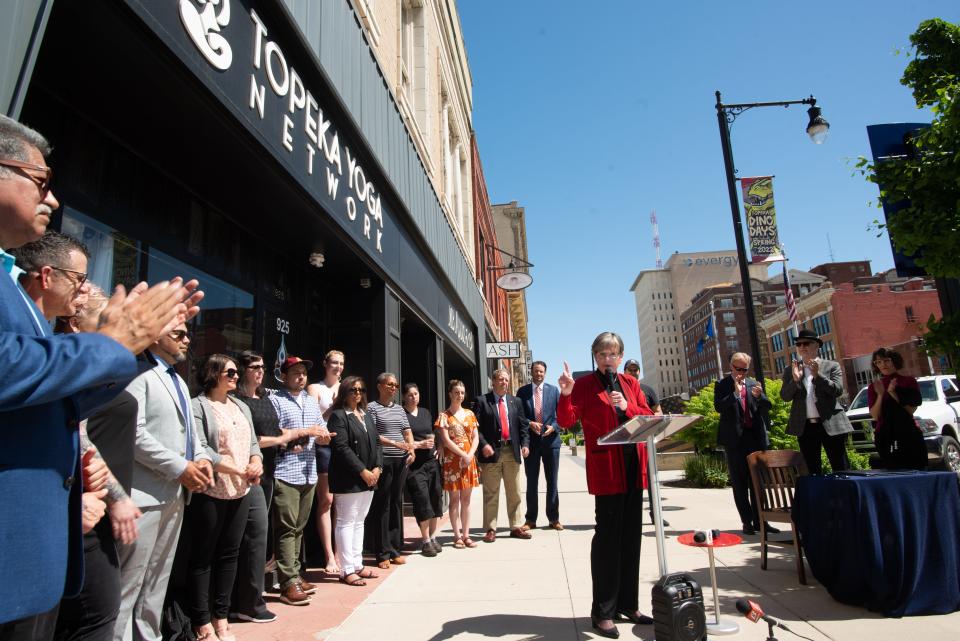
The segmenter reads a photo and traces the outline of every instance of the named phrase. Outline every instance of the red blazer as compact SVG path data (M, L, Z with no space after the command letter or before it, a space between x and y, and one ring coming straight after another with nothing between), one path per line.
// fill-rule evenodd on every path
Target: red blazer
M597 446L597 439L618 427L617 414L598 376L594 372L576 379L572 394L565 396L561 394L557 410L558 424L568 430L578 419L582 422L586 452L586 469L589 494L606 495L625 493L628 488L621 446ZM626 415L630 417L653 414L637 381L633 377L618 373L618 379L628 403ZM636 483L636 487L647 487L646 443L638 443L637 450L640 463L638 478L630 481Z

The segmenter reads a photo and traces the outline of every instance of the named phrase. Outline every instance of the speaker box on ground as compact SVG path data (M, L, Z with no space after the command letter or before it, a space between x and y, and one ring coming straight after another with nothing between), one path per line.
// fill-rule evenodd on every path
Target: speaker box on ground
M705 611L701 587L691 576L685 573L665 574L652 589L652 602L655 636L656 641L703 641L707 640Z

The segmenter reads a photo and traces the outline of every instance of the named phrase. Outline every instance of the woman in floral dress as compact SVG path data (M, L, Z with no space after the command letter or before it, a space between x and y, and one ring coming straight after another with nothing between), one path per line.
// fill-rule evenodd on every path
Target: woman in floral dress
M476 547L476 543L469 537L469 509L472 490L480 484L475 454L478 446L478 424L475 414L462 406L465 395L465 386L461 381L453 379L448 384L449 407L438 416L435 426L439 433L443 449L442 481L444 490L449 491L449 503L450 521L454 536L453 548Z

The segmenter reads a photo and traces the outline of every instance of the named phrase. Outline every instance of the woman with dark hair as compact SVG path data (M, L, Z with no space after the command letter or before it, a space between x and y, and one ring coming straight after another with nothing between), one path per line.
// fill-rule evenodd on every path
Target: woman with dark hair
M215 353L205 360L198 373L203 392L192 400L194 424L202 427L206 440L206 448L215 469L214 482L201 493L194 494L186 512L186 526L191 542L188 583L190 616L198 641L217 638L221 641L234 641L227 620L241 542L248 519L250 486L259 483L263 471L262 460L249 407L229 394L236 389L239 372L231 357Z
M241 353L238 359L240 378L233 395L248 406L262 456L263 468L260 485L251 485L249 497L249 513L240 550L231 616L242 620L263 623L273 621L277 616L267 608L263 595L267 560L272 554L272 529L271 509L274 484L273 477L277 450L291 441L295 436L293 432L279 427L279 418L262 385L265 368L263 357L260 353L248 350Z
M881 377L868 387L868 404L875 427L875 441L884 469L911 469L924 470L927 466L927 450L921 429L916 425L913 416L922 399L916 378L899 373L904 364L902 356L894 349L879 348L872 355L872 370Z
M338 562L341 574L340 581L351 586L366 586L365 579L376 578L372 570L363 567L362 556L364 524L383 466L382 452L376 427L370 414L366 412L367 402L363 378L350 376L343 380L327 425L333 436L331 443L332 454L329 471L330 488L334 494L336 522L335 535Z
M437 460L432 417L429 411L419 406L420 392L416 383L408 383L403 386L403 405L413 434L415 458L409 469L406 484L413 506L413 511L421 533L422 541L421 552L424 556L433 557L443 549L435 537L439 519L442 515L442 490L439 465Z
M449 402L447 409L440 413L435 425L439 432L444 451L442 467L442 486L449 494L449 502L450 522L454 537L453 548L458 549L478 547L469 535L469 519L470 501L473 489L479 485L479 477L477 463L475 456L479 441L479 423L472 411L462 406L465 395L465 386L460 380L452 379L447 386Z
M597 440L635 416L653 414L636 380L632 376L616 373L623 357L624 342L615 332L603 332L594 339L591 349L597 369L574 380L566 361L558 383L561 393L557 411L558 424L566 430L581 420L586 450L586 469L588 492L595 497L595 531L591 546L592 605L591 618L594 630L604 638L619 638L619 632L614 621L624 620L643 625L653 624L653 619L639 611L639 568L642 534L642 492L646 485L645 444L599 445Z

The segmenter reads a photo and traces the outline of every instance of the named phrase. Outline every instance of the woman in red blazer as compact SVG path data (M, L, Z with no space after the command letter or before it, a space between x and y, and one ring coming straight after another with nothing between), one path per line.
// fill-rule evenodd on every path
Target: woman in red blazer
M595 496L596 524L591 549L591 570L593 587L592 626L601 635L610 639L620 637L614 619L647 625L654 623L651 618L638 612L639 564L642 528L642 490L646 485L645 444L604 446L596 444L598 439L632 417L653 414L635 378L617 373L623 354L623 340L615 333L603 332L593 341L592 352L598 369L574 381L567 363L558 381L561 392L557 413L559 425L566 430L581 420L585 442L588 491Z

